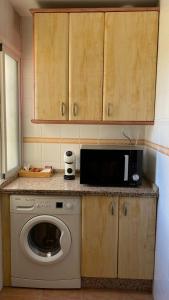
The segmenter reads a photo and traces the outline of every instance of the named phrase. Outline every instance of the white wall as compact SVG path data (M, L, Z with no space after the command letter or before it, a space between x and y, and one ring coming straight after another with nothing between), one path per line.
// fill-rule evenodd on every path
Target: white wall
M30 123L33 118L34 113L33 96L33 69L32 46L32 17L22 17L22 37L23 59L23 113L22 117L23 123L23 133L24 137L30 137L59 138L61 142L43 143L24 143L24 162L27 163L38 166L43 166L47 164L53 165L57 169L64 169L63 158L64 150L71 149L77 154L77 168L79 166L80 139L86 138L87 139L98 139L98 143L100 139L124 139L121 133L124 128L127 134L134 138L144 138L145 126L116 126L106 125L102 126L96 125L38 125ZM64 139L75 139L73 143L66 144Z
M156 144L163 146L164 148L160 147L161 150L165 149L166 155L161 153L158 151L148 149L145 156L146 156L145 169L150 178L158 184L160 195L158 203L157 229L156 248L155 274L154 289L154 300L165 300L169 299L169 0L161 0L160 19L159 42L158 64L157 83L157 94L156 105L155 126L148 126L146 130L146 139Z
M5 45L9 47L16 52L20 52L21 50L21 20L19 16L14 10L8 0L0 0L0 41L4 43L5 43Z

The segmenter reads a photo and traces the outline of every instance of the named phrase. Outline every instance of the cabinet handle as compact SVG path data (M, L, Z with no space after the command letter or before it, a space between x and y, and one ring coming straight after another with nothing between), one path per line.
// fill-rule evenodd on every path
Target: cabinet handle
M123 212L124 216L127 216L128 210L126 204L124 204L123 208Z
M73 116L75 116L76 117L78 113L78 106L75 102L73 105Z
M111 213L113 215L115 215L115 211L114 204L112 202Z
M112 104L108 103L107 108L107 114L109 118L111 115L111 105Z
M63 117L65 114L65 104L66 103L62 102L61 107L61 113Z

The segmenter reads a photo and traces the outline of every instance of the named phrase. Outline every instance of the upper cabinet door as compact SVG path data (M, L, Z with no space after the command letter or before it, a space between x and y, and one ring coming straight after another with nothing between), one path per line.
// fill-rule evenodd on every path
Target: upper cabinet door
M155 86L156 84L156 68L157 48L158 26L158 12L152 11L140 12L111 12L105 14L105 37L104 60L104 81L103 104L103 120L114 121L153 121L154 117Z
M64 120L68 119L68 22L69 18L67 13L36 13L34 16L34 37L35 59L35 118L42 120Z
M104 24L104 13L70 13L70 22L69 45L69 102L70 100L69 117L70 120L102 120L102 98L103 64Z

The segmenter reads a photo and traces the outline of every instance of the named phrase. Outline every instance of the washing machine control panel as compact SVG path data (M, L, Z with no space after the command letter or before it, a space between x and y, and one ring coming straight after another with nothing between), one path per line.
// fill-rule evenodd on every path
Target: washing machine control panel
M54 196L25 196L27 197L23 196L18 195L20 196L11 196L11 200L10 211L16 211L19 213L25 213L29 212L37 214L43 213L44 214L56 214L75 214L80 213L80 209L81 205L80 197L76 197Z
M68 210L73 209L74 205L73 201L55 201L57 202L49 201L38 201L35 206L39 209L56 209L57 211L64 210Z
M50 208L51 207L50 203L42 202L38 203L36 205L37 208Z
M68 209L72 209L73 207L73 203L69 202L71 203L67 202L65 205L65 208Z

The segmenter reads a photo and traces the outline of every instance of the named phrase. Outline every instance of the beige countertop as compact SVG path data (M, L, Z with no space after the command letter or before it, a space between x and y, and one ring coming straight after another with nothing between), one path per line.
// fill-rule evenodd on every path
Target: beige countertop
M138 187L101 187L91 186L80 184L80 179L77 175L75 180L64 180L63 175L64 174L58 173L49 178L31 178L19 177L15 179L11 182L5 186L1 188L1 193L18 194L30 194L53 195L71 195L69 196L78 195L84 195L88 194L93 195L104 195L108 196L112 195L127 196L140 196L145 197L143 196L149 197L153 196L158 197L158 189L156 185L148 183L147 181L143 181L142 185Z

